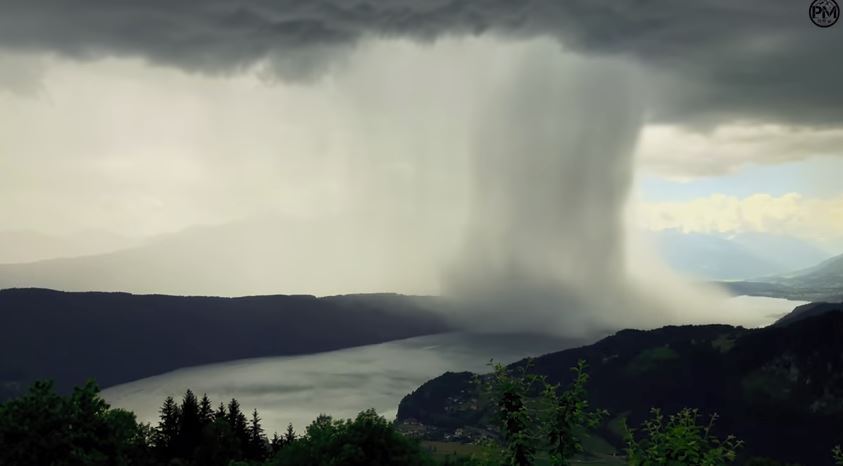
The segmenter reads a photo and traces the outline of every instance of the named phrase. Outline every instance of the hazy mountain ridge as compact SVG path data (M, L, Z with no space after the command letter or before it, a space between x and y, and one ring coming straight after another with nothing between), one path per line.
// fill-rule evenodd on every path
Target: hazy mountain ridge
M744 455L764 455L783 460L815 465L829 463L829 447L843 440L839 425L843 408L843 312L827 312L785 325L753 330L723 325L666 327L649 331L625 330L591 345L542 356L534 360L533 371L546 376L553 382L569 383L570 369L580 359L587 360L591 378L588 387L590 401L597 407L608 409L612 413L598 433L618 445L622 444L616 428L622 414L629 415L631 425L638 424L653 406L672 412L686 406L700 408L704 413L719 413L718 432L733 433L748 443ZM397 418L405 430L425 438L467 440L481 436L489 427L489 413L479 398L470 373L447 373L426 383L401 401Z
M829 258L830 254L808 242L793 237L763 233L719 234L686 233L678 230L663 230L649 233L649 237L666 263L679 272L696 278L714 280L735 280L781 274L808 267Z
M106 253L14 264L0 264L0 288L34 287L73 291L118 291L143 294L238 296L281 293L294 294L304 292L322 296L346 293L367 293L385 290L408 290L412 293L426 293L439 278L432 273L419 272L439 270L432 265L437 259L432 254L417 260L402 254L407 248L421 248L421 230L408 227L398 239L382 238L345 218L315 220L284 217L248 218L225 224L199 226L150 238L139 245Z
M197 226L180 231L154 236L141 241L95 233L85 240L85 234L71 235L78 247L65 245L71 239L46 237L26 247L20 246L22 239L8 240L0 234L0 288L35 287L75 291L120 291L144 293L239 296L254 294L295 293L302 291L319 295L328 295L346 292L375 292L385 289L408 290L412 293L436 292L445 259L431 252L422 259L412 259L402 252L408 249L423 250L430 235L447 236L438 231L402 230L400 242L379 238L352 221L342 217L326 220L268 216L248 218L225 224ZM779 275L806 268L828 258L829 254L811 244L793 237L759 233L731 235L684 233L677 230L665 230L647 234L656 251L671 268L690 277L708 280L742 280ZM319 266L325 257L330 257L331 268ZM35 233L23 235L33 241L39 236ZM213 264L205 267L195 267L199 263ZM369 266L359 267L363 260Z
M255 296L235 298L134 295L126 293L71 293L40 289L0 289L0 394L14 394L36 379L52 378L62 391L93 377L104 387L184 367L245 358L312 353L447 331L450 327L443 317L434 311L432 298L392 295L361 295L318 298L311 296Z
M141 244L141 240L98 230L89 230L66 235L49 235L33 231L15 230L17 231L0 231L0 264L15 264L35 262L53 259L102 254L135 247Z
M798 300L839 302L843 301L843 254L826 260L812 267L783 275L763 277L745 281L724 283L725 287L737 294L775 297Z

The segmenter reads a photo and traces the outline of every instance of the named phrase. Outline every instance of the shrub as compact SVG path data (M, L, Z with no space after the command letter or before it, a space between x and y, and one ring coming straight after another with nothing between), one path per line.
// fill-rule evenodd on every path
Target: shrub
M527 372L532 362L509 371L504 365L491 363L494 370L484 385L484 394L490 398L502 439L499 455L501 464L520 466L532 465L539 453L546 453L552 464L566 466L574 455L583 451L579 434L597 426L606 413L601 410L590 409L585 388L588 378L585 361L581 361L573 368L574 380L563 392L559 385L549 384L545 378Z
M398 465L419 466L433 464L431 459L422 449L416 441L409 439L397 432L392 424L372 410L360 412L354 420L335 420L329 416L321 415L308 426L304 435L280 449L275 457L269 464L276 466L377 466Z
M719 466L731 463L735 460L737 450L743 443L730 435L722 440L711 434L717 415L712 415L707 426L698 425L697 420L699 416L697 410L685 408L677 413L669 416L666 421L659 409L653 409L651 419L645 420L637 439L634 431L625 426L627 447L627 461L630 466Z

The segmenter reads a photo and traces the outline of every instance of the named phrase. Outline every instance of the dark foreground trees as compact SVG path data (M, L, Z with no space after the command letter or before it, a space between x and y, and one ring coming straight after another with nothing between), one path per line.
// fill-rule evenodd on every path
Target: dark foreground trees
M221 404L216 411L211 410L212 403L205 394L199 401L191 390L187 390L180 404L176 403L172 397L166 398L161 408L159 425L154 429L153 442L150 447L157 462L165 464L177 459L178 464L213 465L225 466L234 461L262 462L270 455L270 446L260 423L260 418L255 409L250 422L241 410L239 402L233 398L226 406Z
M138 423L133 413L110 407L100 396L96 385L90 382L66 397L56 394L50 382L36 382L25 395L0 405L0 465L18 466L79 465L154 465L163 464L225 466L234 461L262 462L268 458L270 450L256 410L248 422L235 399L215 413L205 395L200 402L189 389L179 404L170 396L164 402L160 411L160 421L156 427Z
M125 465L144 464L151 455L150 447L152 434L148 426L138 425L133 413L117 409L112 409L99 397L96 385L90 383L78 388L68 397L57 396L50 382L36 382L25 395L0 405L0 465Z
M585 362L581 361L573 368L574 376L570 385L564 388L548 384L545 378L529 374L530 361L525 365L510 369L498 364L491 375L479 379L488 398L501 434L497 454L491 463L518 466L528 466L536 464L571 465L576 454L583 452L581 439L599 424L607 413L591 407L587 399L586 385L588 378ZM627 455L624 461L630 466L724 466L735 461L742 442L729 435L722 439L714 435L713 430L716 415L712 416L708 424L700 424L698 411L686 408L665 418L659 410L653 409L651 417L637 429L626 428Z
M318 417L301 437L296 435L291 424L283 435L273 435L271 443L267 438L256 409L247 418L235 398L213 410L211 402L205 395L199 400L189 389L179 401L167 396L162 406L157 426L138 423L133 413L111 408L100 396L95 384L89 383L65 397L56 394L51 383L37 381L25 395L0 405L0 466L148 466L158 465L201 466L251 466L262 465L333 466L426 465L435 463L417 442L398 433L392 424L372 410L361 412L354 420L336 420L324 415Z
M514 371L497 365L493 373L482 379L485 396L498 424L498 437L477 448L477 454L434 458L420 443L399 433L392 424L372 410L363 411L353 419L339 420L322 414L299 436L290 425L285 433L267 439L256 409L247 417L235 398L215 409L206 395L199 399L189 389L179 401L171 397L165 398L156 427L137 422L134 413L108 407L93 382L76 389L70 396L58 396L49 382L36 382L25 395L0 405L0 465L7 466L157 466L395 466L460 465L465 466L573 464L573 456L583 451L581 441L606 413L589 406L586 395L587 373L583 363L574 368L574 381L566 387L555 386L520 369ZM711 424L699 424L697 412L687 409L666 417L657 411L636 430L627 429L627 456L613 459L634 466L719 466L734 463L740 442L731 437L720 439L712 434ZM743 465L780 465L774 461L758 458ZM836 447L832 453L837 464L843 464L843 451Z
M398 465L417 466L433 464L432 460L421 448L417 442L407 438L397 432L392 424L372 410L360 412L354 420L337 420L325 415L320 415L306 430L303 436L283 447L269 464L273 466L381 466Z

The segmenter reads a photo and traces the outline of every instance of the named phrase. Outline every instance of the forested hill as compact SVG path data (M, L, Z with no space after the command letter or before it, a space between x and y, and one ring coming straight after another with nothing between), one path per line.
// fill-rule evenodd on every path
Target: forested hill
M773 325L778 326L785 326L801 320L835 311L843 311L843 303L834 303L816 302L798 306L791 312L777 320Z
M601 434L617 446L623 444L617 429L625 416L637 426L654 406L673 413L684 407L698 408L704 413L719 413L718 432L735 435L746 442L744 454L766 456L785 461L810 465L829 464L829 446L843 442L843 312L831 311L783 325L754 330L721 325L668 327L650 331L625 330L592 345L545 355L534 360L533 372L547 376L551 382L569 383L572 374L569 369L581 359L587 361L590 378L587 389L591 404L611 412ZM477 388L470 373L449 373L428 382L401 401L397 421L423 437L452 439L467 435L482 436L489 425L489 410L477 396Z
M432 310L435 298L381 294L326 297L276 295L233 298L172 296L90 292L72 293L41 289L0 289L0 400L20 392L36 379L52 378L61 392L92 378L105 387L183 367L244 358L311 353L447 331L449 327L443 318Z

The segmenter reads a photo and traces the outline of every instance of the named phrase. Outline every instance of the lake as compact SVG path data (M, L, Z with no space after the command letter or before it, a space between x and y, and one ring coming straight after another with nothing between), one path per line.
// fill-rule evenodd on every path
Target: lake
M586 340L537 335L484 335L461 333L450 333L419 337L379 344L309 355L250 359L186 368L112 387L103 391L103 396L112 406L132 410L142 421L157 421L158 410L168 394L178 398L190 387L199 396L206 392L215 404L236 397L246 413L258 408L264 428L270 435L274 431L282 432L290 421L298 433L321 412L338 417L351 417L363 409L374 408L388 418L394 418L400 399L426 381L447 371L484 371L490 358L504 363L591 343ZM744 311L738 320L744 325L769 323L803 303L771 298L737 297Z

